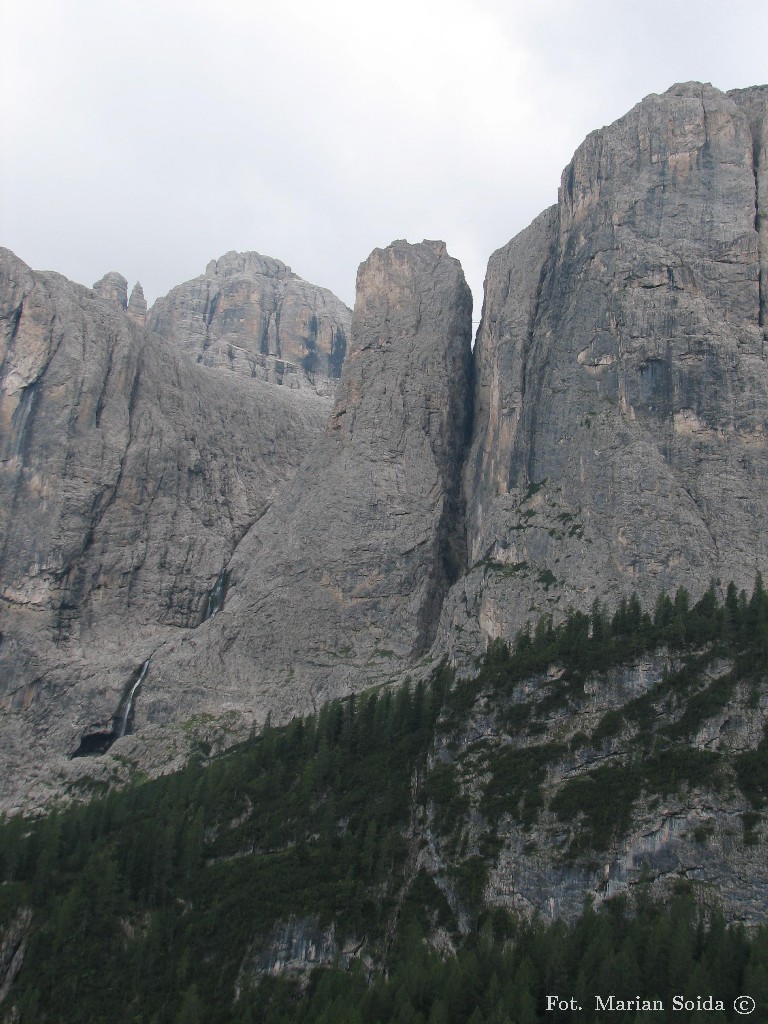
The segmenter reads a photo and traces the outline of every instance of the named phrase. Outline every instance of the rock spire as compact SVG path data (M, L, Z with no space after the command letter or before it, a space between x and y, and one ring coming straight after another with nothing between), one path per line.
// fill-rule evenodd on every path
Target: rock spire
M249 706L261 719L271 710L276 721L334 694L349 692L415 663L431 646L443 597L464 566L464 527L460 488L461 467L469 425L471 297L458 262L448 255L443 242L426 241L415 245L400 241L372 253L359 269L351 341L330 421L296 478L244 540L233 559L226 605L214 619L182 640L167 659L156 658L159 708L184 678L208 692L199 698L205 708L213 694L207 681L217 676L218 699ZM145 695L147 714L153 715L152 700ZM222 679L221 651L227 651Z

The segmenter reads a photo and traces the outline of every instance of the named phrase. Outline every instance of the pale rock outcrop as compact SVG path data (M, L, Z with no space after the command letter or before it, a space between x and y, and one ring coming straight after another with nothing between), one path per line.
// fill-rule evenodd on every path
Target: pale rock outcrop
M351 312L333 293L304 281L282 262L253 252L241 253L231 252L209 263L203 275L173 289L168 295L156 301L149 314L149 326L159 335L181 346L202 364L296 388L309 386L321 393L331 396L341 371L349 335Z
M439 647L463 662L496 636L512 638L525 621L548 612L560 617L569 606L589 607L596 597L612 605L635 590L651 608L659 591L685 586L699 596L713 579L751 589L756 570L768 570L768 537L764 529L768 494L768 368L765 345L765 87L726 95L708 85L686 84L646 98L618 122L589 136L563 174L558 203L490 259L476 355L475 423L465 479L470 567L444 606Z
M142 327L146 324L147 308L147 304L141 284L137 281L134 286L127 304L127 312L129 317L133 322Z
M113 271L108 273L93 285L93 290L99 297L112 302L123 309L127 308L128 302L127 281L122 275Z
M190 710L240 709L262 719L284 720L332 696L357 690L412 666L430 650L443 597L463 566L464 523L459 492L461 465L469 424L471 297L458 262L447 255L443 242L397 243L375 251L359 269L351 343L329 424L294 480L244 540L228 568L231 574L226 604L221 613L156 656L138 711L138 724L164 722L175 699L188 702Z

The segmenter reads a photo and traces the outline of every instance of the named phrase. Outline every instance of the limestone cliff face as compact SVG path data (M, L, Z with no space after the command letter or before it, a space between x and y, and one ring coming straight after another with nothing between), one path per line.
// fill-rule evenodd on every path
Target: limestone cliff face
M98 281L94 283L93 288L94 293L102 298L115 304L125 310L128 304L127 281L124 276L117 272L111 271L106 274Z
M598 904L647 880L656 897L664 900L683 878L695 884L701 902L716 898L728 920L761 922L767 919L768 878L761 816L734 780L739 760L762 744L768 715L768 692L758 691L732 660L699 650L691 656L661 648L604 671L595 669L580 677L561 666L551 666L546 674L527 676L514 687L480 689L455 732L449 727L436 742L428 760L458 787L452 815L433 816L418 839L418 868L431 874L454 908L461 903L450 879L461 839L464 857L488 858L491 865L484 899L524 915L575 918L582 912L586 896ZM658 775L627 785L633 774L655 765ZM505 812L496 818L494 798L505 804ZM497 852L488 857L489 834Z
M3 731L0 798L10 795L39 765L52 776L50 757L66 759L87 732L112 729L126 687L140 665L167 635L198 625L210 608L210 597L236 545L293 472L327 419L330 403L309 391L290 391L256 380L213 374L141 327L138 290L125 302L125 280L110 274L94 292L55 275L34 273L7 250L0 251L0 537L0 719Z
M351 312L333 293L302 280L280 261L254 253L230 253L209 263L204 275L173 289L167 296L156 301L149 314L149 324L153 331L183 347L200 363L296 388L309 385L331 395L334 383L340 374L349 335Z
M470 297L459 266L438 242L394 243L362 264L351 332L346 307L275 261L253 254L229 254L145 312L141 289L110 273L89 292L55 275L36 275L9 254L2 256L2 357L0 505L2 611L0 669L6 807L35 755L43 774L87 737L131 716L139 737L203 713L244 722L285 719L330 697L420 671L445 653L466 667L494 636L512 638L525 621L637 592L645 605L682 584L698 596L712 579L750 589L757 569L768 575L768 450L766 136L768 86L725 94L707 85L686 84L646 99L616 123L589 136L563 174L558 204L491 257L475 356L469 349ZM137 705L125 703L151 653Z
M471 297L458 262L447 255L443 242L398 243L374 252L359 270L351 342L329 424L294 480L242 542L229 566L231 575L226 605L219 615L156 656L144 689L138 722L164 722L174 700L208 712L224 706L280 721L330 696L356 690L408 668L430 650L443 597L463 566L463 521L460 497L460 474L469 416Z
M750 588L756 570L768 568L768 541L764 528L768 486L768 371L765 322L766 196L766 87L724 94L707 85L687 84L647 98L616 123L589 136L564 172L557 204L490 259L476 358L475 424L465 480L470 568L445 605L440 640L459 660L497 635L511 637L526 619L603 599L611 603L634 590L651 606L659 591L683 585L700 594L712 578Z

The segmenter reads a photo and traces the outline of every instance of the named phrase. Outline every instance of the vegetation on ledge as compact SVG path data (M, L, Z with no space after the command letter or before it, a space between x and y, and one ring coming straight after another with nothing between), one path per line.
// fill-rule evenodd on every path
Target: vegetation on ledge
M545 817L568 831L567 860L605 848L630 828L635 800L699 787L737 787L744 797L744 845L760 844L761 812L767 798L768 737L752 750L730 755L691 746L693 735L741 689L758 701L764 686L768 643L768 598L759 577L750 599L730 588L722 605L712 589L693 606L685 593L660 598L652 617L632 598L610 617L598 603L589 615L573 612L558 629L547 619L520 634L512 650L494 643L473 681L457 682L444 666L430 682L331 702L316 715L271 729L207 763L32 820L12 819L0 826L0 931L30 908L23 963L1 1010L23 1024L50 1022L141 1024L281 1022L525 1022L544 1019L544 997L555 992L593 1007L590 992L640 992L668 999L676 992L712 992L726 1000L728 1021L734 996L747 992L768 1006L768 931L725 928L721 913L701 910L687 891L665 909L640 896L633 904L614 898L599 914L588 907L575 923L526 921L486 903L485 884L503 843L502 825L528 834ZM675 653L676 670L664 673L646 692L608 711L587 732L551 733L585 697L585 682L659 648ZM265 953L286 921L322 932L333 952L315 972L277 973ZM603 760L553 788L552 771L586 752L599 751ZM493 726L490 735L471 732L481 718Z

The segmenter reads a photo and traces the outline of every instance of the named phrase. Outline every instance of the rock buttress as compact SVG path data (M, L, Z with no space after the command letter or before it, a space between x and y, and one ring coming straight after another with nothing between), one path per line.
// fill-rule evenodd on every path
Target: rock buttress
M84 735L110 732L127 684L156 647L169 636L198 625L235 546L302 461L313 439L323 430L332 403L308 390L294 391L200 367L139 325L124 302L124 279L112 273L93 292L54 274L35 273L7 250L0 250L0 733L0 808L12 807L23 790L50 793Z
M471 298L460 267L439 241L411 245L401 241L374 252L359 270L351 342L334 407L324 436L318 441L294 481L240 545L231 565L231 584L223 612L182 641L156 670L155 677L170 695L180 687L197 687L201 707L246 706L262 719L270 710L275 721L311 708L322 699L360 689L411 666L430 649L443 597L464 563L464 528L460 494L460 478L469 418ZM150 721L154 714L151 696L143 704ZM157 717L161 720L165 703L158 698Z
M186 350L198 363L293 388L310 387L331 396L341 371L349 336L351 312L332 292L304 281L282 262L253 252L231 252L209 263L204 274L173 289L168 295L157 300L149 314L148 323L155 332Z
M612 606L634 590L652 608L659 591L685 586L698 596L713 579L751 589L756 570L768 568L768 538L763 525L768 494L768 370L764 341L764 207L765 89L725 95L711 86L689 83L646 98L618 122L588 136L563 174L558 204L491 258L477 349L476 418L465 480L470 568L445 605L439 643L460 661L497 636L512 638L525 622L548 612L561 618L569 606L588 608L596 597Z

